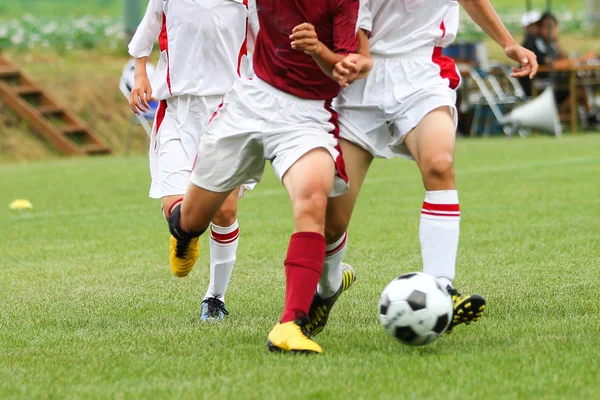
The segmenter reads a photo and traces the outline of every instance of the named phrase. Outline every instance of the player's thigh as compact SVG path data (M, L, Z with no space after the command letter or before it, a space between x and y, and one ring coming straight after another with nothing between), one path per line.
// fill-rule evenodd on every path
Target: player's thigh
M425 163L429 163L441 157L448 157L453 158L454 154L456 135L455 128L455 124L451 108L446 106L442 106L431 111L423 117L413 130L409 132L405 139L405 144L419 166Z
M336 168L334 160L327 148L317 147L307 151L286 171L283 177L283 182L292 203L296 231L304 231L315 232L323 234L328 195L333 187Z
M191 183L189 186L181 206L181 216L180 220L181 228L187 232L203 232L208 228L209 224L230 194L231 190L223 192L215 192L201 188Z
M367 173L374 157L368 151L357 145L344 139L340 139L340 147L342 152L349 184L348 190L342 195L330 198L327 206L325 235L329 241L334 241L343 235L349 224L358 196Z
M287 191L293 204L297 201L312 198L316 195L321 196L321 195L328 196L333 185L335 170L335 165L330 153L324 148L318 147L308 151L299 158L286 172L283 177L283 184Z

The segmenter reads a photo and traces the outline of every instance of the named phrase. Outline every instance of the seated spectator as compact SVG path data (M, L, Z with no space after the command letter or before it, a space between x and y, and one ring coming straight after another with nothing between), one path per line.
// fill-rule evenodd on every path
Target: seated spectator
M532 43L539 35L539 29L538 23L543 15L537 10L531 10L524 14L521 20L521 25L524 31L524 38L523 43Z
M541 12L537 10L531 10L524 14L521 20L521 25L523 29L524 38L523 41L522 46L530 50L535 47L535 41L539 35L539 28L538 23L542 16ZM523 78L520 78L519 81L527 96L532 97L532 81L527 77Z
M554 82L557 87L554 92L556 101L560 114L568 114L570 111L570 94L567 88L569 80L569 74L560 72L561 69L567 69L588 61L596 56L592 51L582 57L576 58L569 58L568 54L562 50L558 41L558 22L555 16L549 12L542 14L538 22L536 23L537 27L538 36L533 40L526 41L523 46L536 54L538 62L540 66L547 66L552 65L555 69L559 70L554 77ZM600 122L596 113L593 109L586 88L578 85L576 94L577 98L577 103L585 106L586 116L588 125L597 129ZM549 77L549 73L538 73L538 78L544 79Z

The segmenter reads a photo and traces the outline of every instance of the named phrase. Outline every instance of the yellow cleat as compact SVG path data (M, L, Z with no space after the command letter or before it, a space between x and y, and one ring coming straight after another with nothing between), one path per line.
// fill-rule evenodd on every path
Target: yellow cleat
M199 256L199 238L197 237L187 241L178 241L174 236L170 236L170 261L172 272L179 277L185 277L191 272Z
M453 318L446 332L447 333L451 333L453 329L456 325L463 324L468 325L472 322L476 322L481 318L486 307L486 300L481 296L477 294L463 296L455 289L449 286L448 285L447 289L452 299L454 306Z
M271 331L268 336L267 344L269 351L300 353L313 354L318 353L322 353L322 348L315 342L311 339L310 335L304 326L304 322L296 320L284 323L278 323Z

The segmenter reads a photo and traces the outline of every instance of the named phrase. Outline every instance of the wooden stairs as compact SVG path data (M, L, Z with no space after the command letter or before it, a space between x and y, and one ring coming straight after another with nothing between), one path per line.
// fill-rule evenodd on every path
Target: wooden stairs
M42 89L38 84L0 53L0 99L18 115L29 123L32 129L42 138L48 142L59 151L67 155L84 155L107 154L111 152L110 148L95 133L85 126L84 122L73 113L68 110Z

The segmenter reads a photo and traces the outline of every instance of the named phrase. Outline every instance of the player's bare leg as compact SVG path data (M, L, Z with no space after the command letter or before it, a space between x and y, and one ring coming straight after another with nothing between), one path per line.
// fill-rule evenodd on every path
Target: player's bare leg
M161 203L163 215L167 221L169 215L168 213L174 203L182 198L184 194L179 195L167 196L166 196L161 199Z
M228 313L225 304L225 293L230 280L236 259L236 255L239 239L239 227L237 219L237 215L238 201L240 189L238 188L233 191L227 198L213 219L210 225L210 280L208 289L201 304L202 308L201 321L217 321L223 319Z
M268 335L268 346L270 351L321 353L322 349L318 344L312 341L306 327L308 321L307 314L321 274L326 246L324 234L326 209L329 194L333 186L335 167L331 154L323 148L318 148L307 153L294 164L284 175L283 182L292 203L295 228L295 232L291 238L285 263L286 273L286 295L284 311L281 320Z
M170 262L173 271L191 270L198 257L198 239L201 234L205 232L214 217L228 196L230 192L220 193L211 192L191 184L182 200L174 203L171 207L168 219L171 236Z
M447 287L453 298L455 307L454 318L449 330L456 324L477 321L481 316L485 308L485 300L480 295L461 296L452 286L452 281L455 277L457 252L459 239L459 229L460 213L458 195L456 190L454 164L455 134L453 118L448 107L442 107L429 112L406 138L405 143L415 160L421 172L426 194L422 209L420 225L420 240L424 272L436 277L444 287Z
M340 143L350 184L347 192L340 196L330 198L327 207L325 234L327 241L326 255L323 266L323 272L309 311L309 322L308 329L312 336L320 333L326 325L331 309L343 291L347 290L354 282L356 278L354 271L349 265L342 263L347 243L347 230L360 190L373 159L372 155L361 147L348 141L341 139Z

